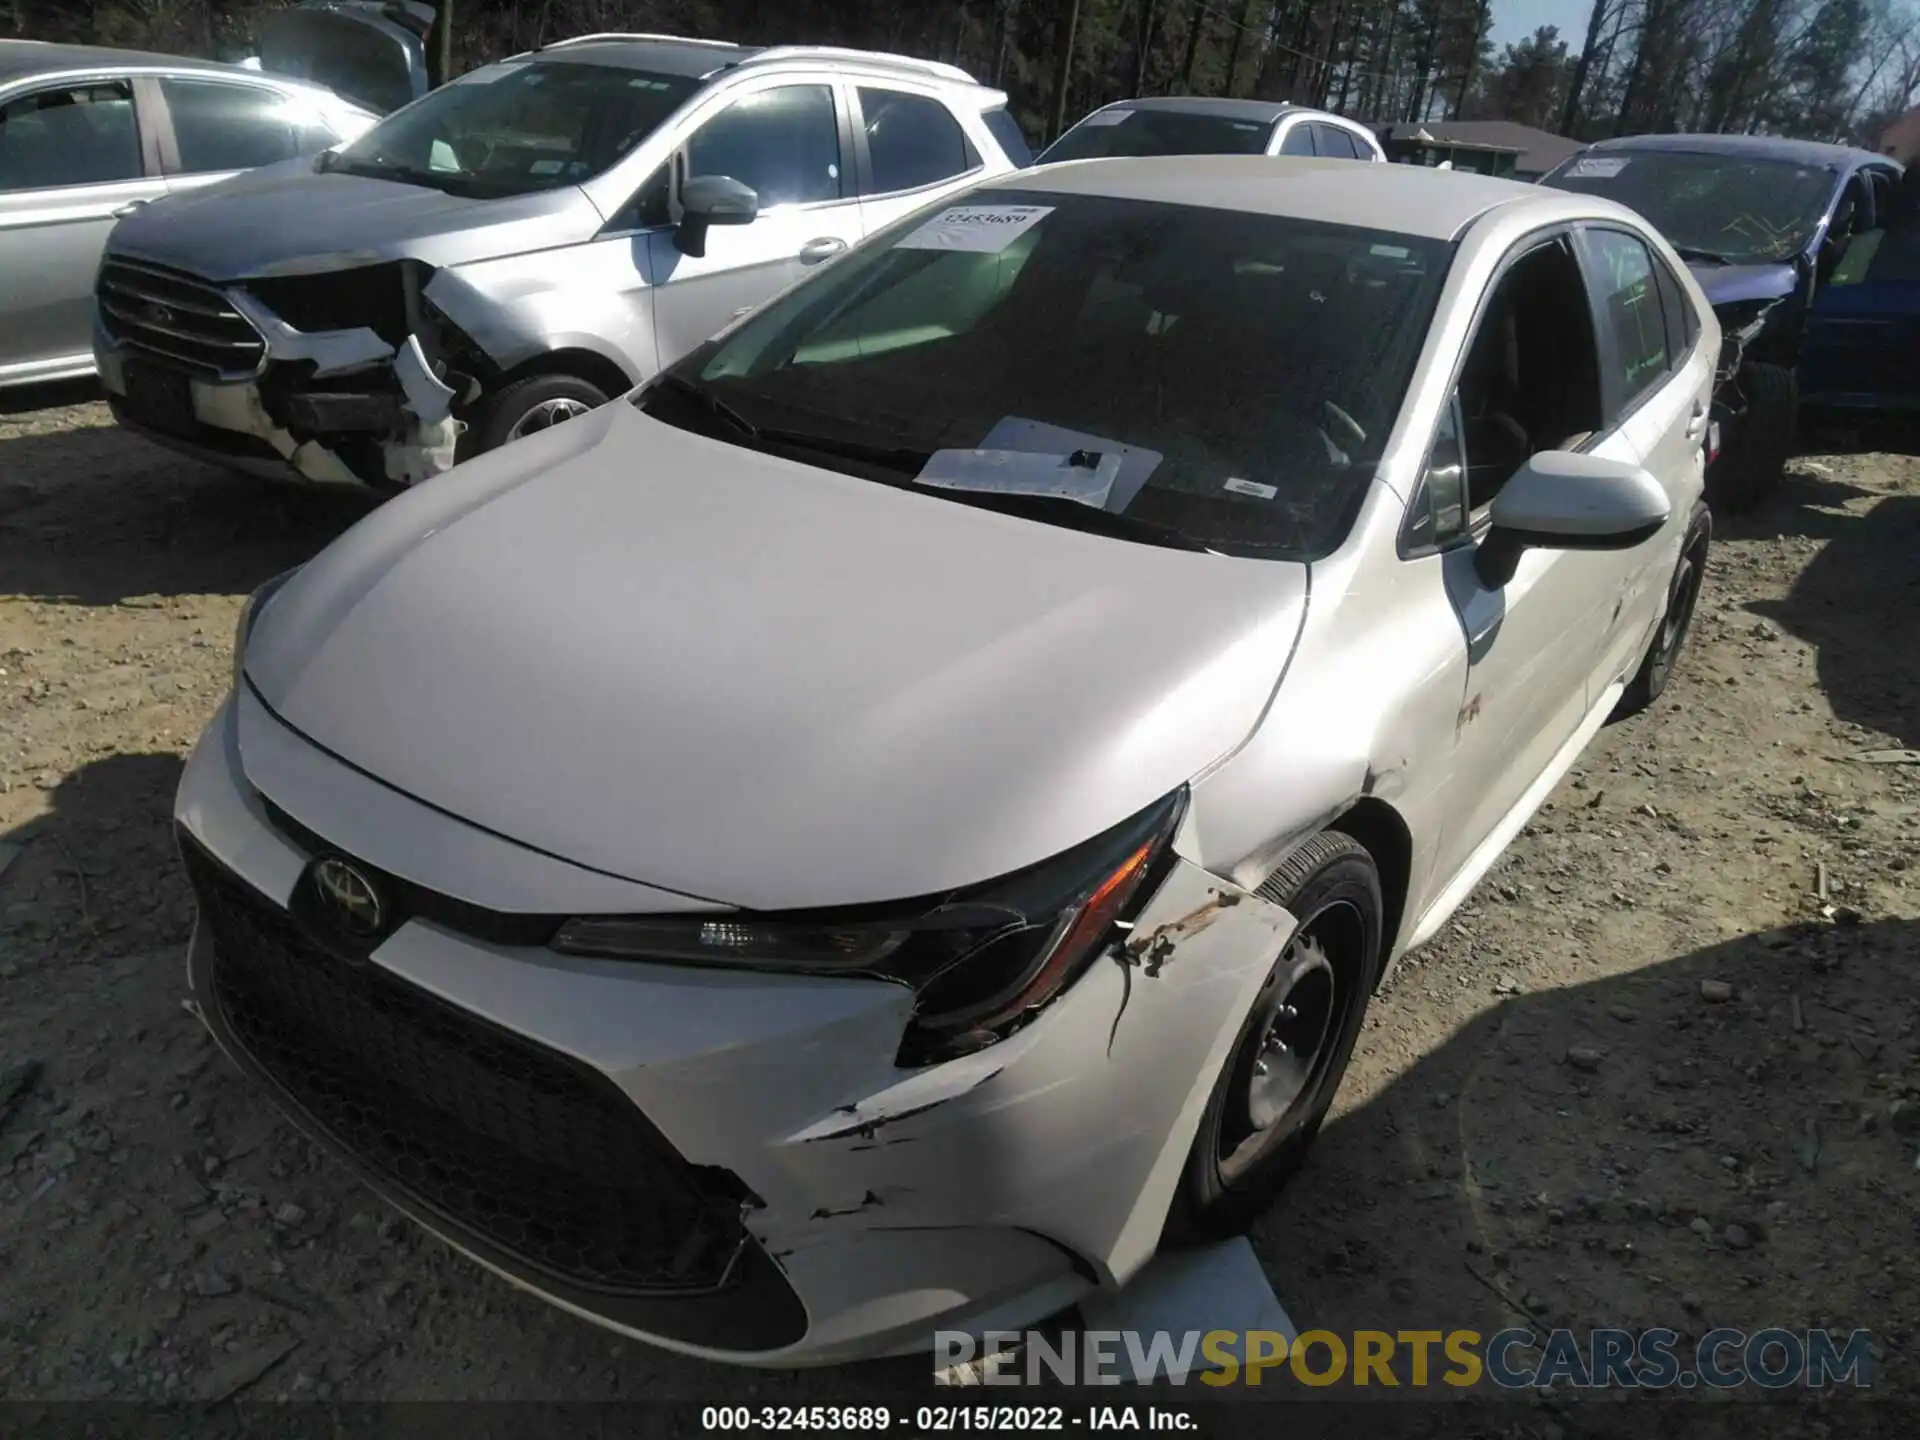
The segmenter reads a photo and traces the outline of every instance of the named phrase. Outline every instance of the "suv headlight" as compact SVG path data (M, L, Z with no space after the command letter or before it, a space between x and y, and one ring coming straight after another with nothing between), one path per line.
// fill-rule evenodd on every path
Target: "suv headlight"
M951 1059L997 1041L1024 1025L1086 970L1143 903L1186 808L1185 787L1061 856L997 880L919 904L775 915L736 914L707 920L636 917L581 917L566 921L550 943L567 954L789 972L885 978L913 988L916 1008L897 1061L908 1066Z
M1768 315L1783 302L1778 299L1732 301L1713 308L1722 328L1723 341L1731 342L1737 340L1744 345L1757 337Z
M243 604L237 622L232 655L232 681L234 690L238 692L244 675L244 660L246 647L251 631L264 604L297 573L301 567L295 567L268 580L251 594Z

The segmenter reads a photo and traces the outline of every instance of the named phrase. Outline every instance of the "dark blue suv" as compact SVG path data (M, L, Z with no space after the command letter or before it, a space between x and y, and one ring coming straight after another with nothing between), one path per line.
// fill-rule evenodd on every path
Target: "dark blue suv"
M1541 184L1606 197L1633 208L1658 228L1687 263L1722 323L1723 345L1714 413L1722 445L1708 466L1708 499L1717 507L1735 511L1763 502L1776 487L1795 440L1808 318L1857 239L1876 232L1898 195L1902 168L1882 155L1842 146L1770 137L1717 135L1648 135L1607 140L1586 148L1543 177Z

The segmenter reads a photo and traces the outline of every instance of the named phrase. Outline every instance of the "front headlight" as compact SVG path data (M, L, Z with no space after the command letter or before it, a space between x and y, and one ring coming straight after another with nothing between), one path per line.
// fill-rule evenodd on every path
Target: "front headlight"
M243 604L237 622L232 655L232 683L235 691L239 690L244 674L244 661L246 645L261 608L301 568L297 566L270 579L254 591Z
M1778 298L1731 302L1713 307L1721 326L1724 343L1749 344L1764 329L1767 318L1782 302Z
M1131 917L1179 824L1187 798L1183 788L1121 824L1058 857L1001 879L920 904L771 916L742 914L706 921L641 917L582 917L569 920L556 934L551 947L568 954L777 971L882 978L910 986L916 995L914 1015L897 1060L907 1066L946 1060L993 1043L1020 1028L1085 971Z

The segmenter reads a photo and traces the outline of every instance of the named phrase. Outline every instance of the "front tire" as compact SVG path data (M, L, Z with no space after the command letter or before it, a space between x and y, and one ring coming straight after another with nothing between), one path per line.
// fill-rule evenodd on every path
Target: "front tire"
M1732 512L1751 511L1770 501L1777 492L1793 448L1797 426L1797 379L1792 369L1774 364L1753 363L1742 368L1739 381L1747 402L1743 420L1711 468L1707 478L1707 498L1716 509Z
M1367 850L1349 836L1326 831L1296 850L1259 889L1261 896L1287 908L1299 921L1242 1024L1206 1107L1169 1218L1166 1237L1174 1243L1197 1243L1242 1233L1267 1209L1304 1160L1346 1071L1375 980L1382 948L1384 907L1378 869Z
M482 453L583 414L606 403L609 397L598 387L578 377L565 374L540 374L525 377L508 385L486 402L483 416L473 432L473 453Z

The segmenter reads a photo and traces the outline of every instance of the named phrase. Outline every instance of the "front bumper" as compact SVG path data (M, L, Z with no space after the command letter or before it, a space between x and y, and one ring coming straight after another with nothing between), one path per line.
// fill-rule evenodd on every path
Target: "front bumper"
M637 909L632 885L526 851L425 808L322 755L245 693L225 705L187 765L177 813L202 905L189 967L197 1004L222 1046L304 1126L394 1204L489 1268L562 1307L636 1338L709 1358L772 1365L824 1363L925 1348L935 1329L1019 1328L1069 1305L1092 1287L1120 1285L1151 1257L1214 1075L1293 920L1283 911L1179 861L1141 915L1129 951L1155 946L1152 966L1102 961L1030 1026L975 1056L913 1072L892 1065L912 998L896 985L572 959L435 918L407 920L351 974L302 941L296 910L318 835L372 869L449 900L519 912ZM387 1086L386 1136L370 1134L367 1097L376 1083ZM302 1033L276 1038L260 1014Z
M92 338L96 371L117 422L154 442L207 462L266 478L392 490L442 473L455 463L457 442L466 425L451 414L454 392L437 378L417 340L397 352L367 330L312 336L294 331L253 302L228 294L229 301L245 310L264 340L261 373L245 379L215 378L117 338L96 311ZM168 401L158 406L129 392L130 364L162 377ZM329 425L327 417L348 420L348 429ZM325 375L341 390L314 383Z

